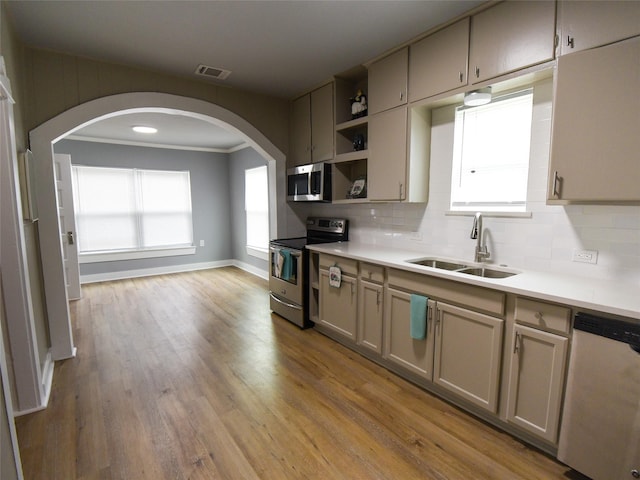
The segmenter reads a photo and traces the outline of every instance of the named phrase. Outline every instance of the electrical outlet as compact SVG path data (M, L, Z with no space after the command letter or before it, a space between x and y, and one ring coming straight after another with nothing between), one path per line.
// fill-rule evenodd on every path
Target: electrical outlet
M205 242L204 240L200 240L199 245L200 247L204 247L205 246Z
M410 240L417 241L422 241L423 237L422 236L422 232L418 231L414 232L412 232L410 236Z
M594 250L574 250L573 255L572 262L580 262L585 263L596 264L598 256L598 251Z

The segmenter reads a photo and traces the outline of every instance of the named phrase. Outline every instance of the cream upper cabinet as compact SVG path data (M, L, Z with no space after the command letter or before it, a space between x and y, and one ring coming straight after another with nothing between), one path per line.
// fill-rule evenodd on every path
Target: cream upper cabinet
M367 179L368 199L382 201L404 200L406 192L407 153L407 107L399 107L394 109L374 115L369 118L369 153Z
M409 61L409 101L413 102L467 85L469 38L469 18L465 18L450 26L437 32L410 46Z
M560 55L570 54L579 51L609 44L635 36L640 35L640 2L623 0L592 1L584 2L561 0L558 4L558 27L560 38Z
M411 337L411 293L406 292L389 286L385 299L385 339L384 358L424 378L431 380L433 374L434 326L432 321L427 320L427 330L425 339L419 340ZM435 302L429 301L429 312L433 311Z
M433 382L437 384L472 403L494 413L498 411L499 388L502 350L502 335L504 320L443 303L438 302L435 324L435 341Z
M311 163L311 125L310 121L311 115L311 108L310 95L306 95L296 99L292 102L291 119L291 130L290 155L287 163L289 167Z
M331 160L334 155L334 113L333 84L331 83L311 92L311 135L312 139L311 148L311 162L319 162Z
M507 0L471 17L469 76L469 83L476 83L533 65L554 59L555 45L555 16L556 6L554 1L524 1Z
M640 36L629 40L610 45L563 56L558 59L555 85L548 194L548 201L603 201L616 203L640 200L640 165L637 160L640 149L639 127L640 123Z
M368 106L369 116L407 103L408 63L408 48L406 47L386 57L373 63L369 68L368 79L369 94L368 99Z
M510 347L511 351L507 416L508 421L551 443L556 443L558 438L559 421L565 376L568 345L569 341L565 337L520 325L515 325Z
M333 84L331 83L293 101L291 115L291 139L290 144L291 152L289 166L303 165L310 163L331 160L334 154L334 124L333 101Z

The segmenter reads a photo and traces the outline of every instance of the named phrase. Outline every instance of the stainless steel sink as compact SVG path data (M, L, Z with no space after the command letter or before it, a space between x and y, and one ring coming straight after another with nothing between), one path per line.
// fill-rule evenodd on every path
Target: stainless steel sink
M472 266L462 263L458 263L453 260L448 260L431 257L427 257L411 260L407 260L408 263L439 269L457 272L459 273L481 277L496 279L507 278L518 274L519 272L508 271L495 269L482 266Z
M463 264L456 263L451 261L434 258L421 258L423 259L408 260L408 263L435 268L447 270L451 271L463 269L468 267L467 265Z
M487 278L493 278L497 279L510 277L517 274L516 272L510 272L501 270L497 270L484 267L470 267L458 270L460 274L461 273L482 277Z

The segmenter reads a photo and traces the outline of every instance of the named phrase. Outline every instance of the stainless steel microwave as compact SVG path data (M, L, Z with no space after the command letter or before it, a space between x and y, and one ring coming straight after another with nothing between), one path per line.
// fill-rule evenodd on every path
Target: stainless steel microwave
M291 201L318 201L331 202L331 169L332 165L327 163L316 163L299 166L287 170L287 199Z

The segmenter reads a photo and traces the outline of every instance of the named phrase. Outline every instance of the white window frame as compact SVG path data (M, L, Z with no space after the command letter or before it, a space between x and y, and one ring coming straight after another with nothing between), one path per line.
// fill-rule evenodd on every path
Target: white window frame
M465 191L463 187L459 187L462 176L462 167L463 123L460 121L464 112L492 108L487 106L471 107L465 107L461 106L456 109L456 118L454 130L454 142L451 177L450 207L449 214L467 214L471 212L480 211L497 215L530 216L527 211L528 187L528 177L530 165L530 153L532 136L533 108L533 101L534 95L533 86L527 88L501 95L493 99L490 105L494 105L499 102L526 97L531 105L528 128L526 132L522 132L523 138L527 137L526 152L521 151L522 157L526 156L526 167L521 164L520 168L524 168L524 175L519 176L524 186L522 198L514 201L502 201L490 202L483 200L475 201L463 200Z
M246 234L245 243L247 255L269 261L269 252L268 248L269 240L269 203L268 184L269 186L268 167L267 169L267 165L251 168L245 170L245 228ZM266 241L264 245L252 244L249 240L249 233L250 227L249 220L250 212L261 215L267 215L262 219L267 228L266 235ZM249 182L254 181L257 175L264 176L264 189L258 188L248 188ZM252 190L254 193L257 189L258 195L263 198L257 200L249 194Z
M190 186L190 171L177 171L111 167L74 165L73 181L74 185L74 203L76 203L76 215L80 212L76 169L88 168L97 169L122 170L133 173L134 181L135 210L131 213L136 217L135 237L137 246L133 248L123 248L87 251L79 251L79 264L90 263L165 257L172 256L191 255L196 253L196 248L193 244L193 222ZM180 174L186 177L186 181L188 185L188 197L186 201L189 207L188 231L183 232L189 237L187 242L174 245L143 247L142 242L142 219L144 215L142 205L142 177L147 173L155 174L160 173Z

